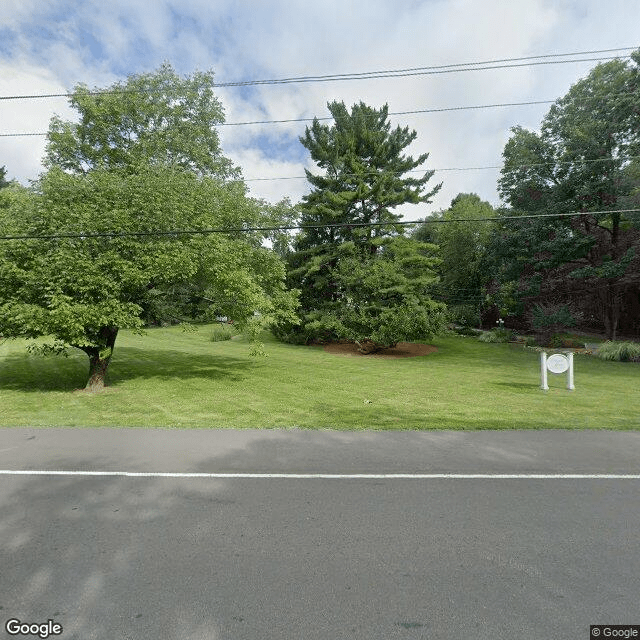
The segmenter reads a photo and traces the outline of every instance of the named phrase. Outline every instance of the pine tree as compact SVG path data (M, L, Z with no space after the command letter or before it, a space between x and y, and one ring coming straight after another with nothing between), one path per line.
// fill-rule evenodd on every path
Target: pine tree
M323 173L305 172L313 188L301 205L301 225L317 227L303 230L294 240L294 250L288 258L288 284L301 290L300 323L296 329L290 328L287 338L305 340L321 337L353 337L370 331L380 313L369 316L361 331L345 328L341 322L354 299L354 283L352 279L347 283L345 266L346 256L372 268L371 274L380 272L370 262L383 254L390 239L403 234L403 227L396 224L401 217L393 211L398 205L425 203L440 189L440 185L425 193L426 184L435 171L427 171L421 176L407 176L428 159L427 153L415 159L404 152L418 135L406 127L392 129L388 119L388 105L377 110L362 103L354 105L349 113L343 102L332 102L327 105L333 118L333 124L323 124L316 118L300 140ZM378 304L369 293L369 308L388 309L385 318L389 317L391 303ZM407 303L406 295L396 296L396 304ZM384 272L388 275L393 262L386 260ZM412 298L411 305L419 305L419 300ZM424 247L416 247L415 252L424 251ZM373 292L372 282L366 285Z

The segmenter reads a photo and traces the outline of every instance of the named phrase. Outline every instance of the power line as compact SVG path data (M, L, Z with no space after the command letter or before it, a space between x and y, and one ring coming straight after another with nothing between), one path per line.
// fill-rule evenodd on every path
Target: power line
M611 162L617 160L631 160L640 159L640 156L623 156L616 158L606 158L590 159L570 161L562 161L543 163L531 163L509 166L508 169L529 168L558 165L571 164L578 164L604 162ZM449 171L463 171L478 170L503 169L502 165L494 165L490 166L466 167L443 168L412 170L405 173L424 173L428 171L440 172ZM294 176L261 178L245 178L244 182L255 181L267 181L282 180L307 179L306 175L304 176ZM357 174L341 174L341 177L355 177Z
M640 156L622 156L615 158L601 158L566 161L558 161L543 163L530 163L508 166L509 170L524 168L532 168L548 166L574 164L579 165L589 163L611 162L616 161L635 160L640 159ZM485 166L463 167L457 167L410 170L404 173L425 173L431 171L435 173L441 172L458 171L492 170L505 168L504 165L487 165ZM270 181L295 180L307 180L307 175L299 175L297 176L282 176L255 178L243 178L243 182ZM0 137L21 136L29 136L48 135L45 133L17 133L15 134L0 134ZM343 173L339 175L343 178L356 177L356 174Z
M519 106L523 106L554 103L556 100L541 100L539 101L532 101L508 103L502 103L441 108L436 108L413 110L394 112L389 112L387 116L410 115L429 113L450 112L454 111L471 110L476 110L489 108ZM333 120L332 116L325 117L303 118L276 120L253 121L222 123L218 126L238 126L247 125L270 124L295 123L300 122L326 121Z
M520 67L540 65L609 60L618 58L621 56L612 56L596 58L578 58L563 60L551 60L547 58L565 58L569 56L587 55L635 50L638 47L623 47L619 48L541 55L449 64L445 65L418 67L399 69L311 76L303 76L273 79L261 79L213 83L212 87L228 87L340 81L441 74L448 73ZM61 93L0 96L0 100L35 99L66 97L71 97L73 93ZM91 91L93 95L113 93L140 93L153 91L123 89Z
M491 108L498 108L518 106L527 106L553 103L557 100L535 100L519 102L501 103L495 103L479 105L471 105L451 107L421 109L391 112L387 116L413 115L471 110L477 110ZM226 122L219 123L213 126L219 127L228 126L245 126L271 124L282 124L333 120L333 116L322 116L320 117L305 117L285 119ZM15 132L11 133L0 133L0 137L41 136L46 136L49 132ZM636 91L629 92L613 93L606 95L607 98L611 97L629 95L635 95Z
M476 110L488 108L535 105L542 104L551 104L556 100L540 100L538 101L532 101L478 105L424 109L394 112L389 112L387 116L410 115L428 113L449 112L467 110ZM298 123L301 122L326 121L333 120L332 116L324 117L310 117L275 120L265 120L230 122L220 123L214 126L220 127L223 126L241 126L271 124ZM0 137L41 136L47 136L48 132L17 132L13 133L0 133Z
M531 62L512 64L477 63L473 66L467 66L475 63L463 63L456 65L445 65L445 67L459 67L457 68L427 67L419 71L399 71L365 72L360 74L328 76L305 77L286 79L221 83L213 86L222 87L256 85L266 85L338 81L404 77L447 74L459 72L514 68L533 66L582 62L598 62L617 59L621 56L610 56L608 57L586 58L562 60Z
M220 233L237 233L273 231L304 230L335 228L371 227L386 226L402 226L459 222L500 222L506 220L517 220L537 218L548 218L582 216L602 214L640 212L640 209L626 209L622 210L578 212L550 214L532 214L478 218L429 219L412 221L332 223L316 225L307 225L262 227L217 228L203 229L129 232L71 233L63 233L42 235L0 236L0 240L29 240L78 239L136 237L161 236L208 235Z

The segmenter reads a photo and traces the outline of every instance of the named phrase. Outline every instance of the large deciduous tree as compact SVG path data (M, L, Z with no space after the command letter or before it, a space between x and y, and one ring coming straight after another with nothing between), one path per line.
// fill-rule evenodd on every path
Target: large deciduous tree
M486 290L493 277L487 267L487 250L495 214L493 207L475 194L460 193L453 199L449 208L433 217L431 222L417 228L413 235L417 239L430 237L438 246L441 261L438 271L440 278L438 289L438 298L446 302L451 316L454 320L468 324L479 324L486 313Z
M212 91L212 74L198 74L185 80L181 80L165 65L158 73L136 76L103 92L94 93L81 86L71 100L79 111L80 124L53 121L49 135L48 170L27 195L13 198L5 215L11 222L11 235L27 237L0 243L0 333L12 337L48 336L49 340L35 349L61 351L70 346L83 350L90 359L88 390L102 390L118 332L122 328L141 330L146 311L158 295L166 296L172 288L198 283L202 297L210 302L210 313L230 316L242 327L254 327L254 312L259 311L262 324L292 317L296 294L284 290L285 266L275 252L262 248L260 234L238 232L203 234L178 232L217 228L239 229L273 222L273 210L247 197L245 185L235 177L235 170L221 152L213 124L222 121L222 110Z
M169 165L222 179L239 178L239 173L230 160L223 155L216 127L224 122L224 111L221 103L214 93L214 72L198 72L186 77L180 77L169 64L164 64L156 72L133 75L105 90L93 89L78 84L70 98L70 104L79 114L79 122L65 121L55 116L49 126L47 152L45 162L48 167L58 167L75 174L84 173L96 168L119 169L134 173L140 165Z
M404 257L400 259L399 243L389 243L389 239L404 233L394 208L407 203L426 203L440 189L439 185L427 192L426 185L434 171L415 176L408 175L425 162L429 154L414 158L404 152L416 138L416 132L404 127L392 128L388 120L388 106L376 109L360 103L348 110L343 102L331 102L328 107L333 119L333 124L322 124L316 118L300 140L322 173L306 172L312 188L301 204L301 224L307 227L295 238L292 251L288 256L288 283L302 291L298 325L289 329L288 338L302 340L344 338L390 346L400 340L415 338L420 326L425 337L440 327L442 305L432 304L422 278L433 281L433 247L407 240L403 247ZM420 263L424 270L419 274L403 269L411 261ZM420 279L420 286L410 284Z
M619 212L637 201L637 163L632 159L640 154L640 51L636 51L630 61L613 61L598 65L553 105L544 119L539 134L516 126L504 150L504 165L499 182L499 191L514 213L551 214L586 213L582 216L531 218L503 227L495 244L503 254L503 285L518 292L520 301L566 303L581 307L587 315L595 314L601 319L608 337L614 339L622 317L628 330L633 328L632 308L637 309L640 286L640 238L637 214Z

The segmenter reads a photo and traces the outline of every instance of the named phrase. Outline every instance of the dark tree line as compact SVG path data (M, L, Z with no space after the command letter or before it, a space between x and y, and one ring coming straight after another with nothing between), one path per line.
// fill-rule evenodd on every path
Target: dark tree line
M546 330L574 327L602 331L612 340L619 334L640 335L640 213L623 210L640 208L640 50L627 62L616 60L598 65L550 108L538 132L515 126L504 150L499 192L506 206L495 211L474 194L460 194L446 211L431 218L437 220L496 217L494 223L462 222L425 225L416 232L418 237L438 243L442 260L438 298L448 303L453 320L492 325L499 315L516 328Z

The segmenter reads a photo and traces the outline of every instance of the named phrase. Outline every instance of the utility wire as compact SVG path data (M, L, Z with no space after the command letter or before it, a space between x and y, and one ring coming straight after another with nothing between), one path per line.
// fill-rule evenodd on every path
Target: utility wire
M531 163L515 165L510 165L508 168L503 165L493 165L469 167L427 168L406 171L405 173L425 173L432 171L435 173L442 172L459 171L492 170L505 168L511 170L525 168L525 169L548 166L574 164L579 165L588 163L611 162L615 161L636 160L640 159L640 156L622 156L615 158L605 158L589 159L566 161L559 161L544 163ZM307 175L299 175L297 176L281 176L257 178L241 178L245 182L268 181L297 180L307 180ZM341 173L340 178L359 177L355 174ZM42 135L40 134L0 134L0 137L4 136L19 135ZM314 176L315 177L326 177L324 176Z
M620 48L532 56L450 64L446 65L418 67L400 69L312 76L303 76L273 79L264 79L213 83L212 87L223 87L269 85L299 83L342 81L438 74L529 66L594 61L611 60L621 56L612 56L596 58L578 58L563 60L541 60L547 58L558 58L570 56L587 55L635 50L636 46ZM66 92L45 94L0 96L0 100L35 99L65 97L70 97L74 94ZM90 94L127 93L142 93L146 90L116 89L118 90L104 90L89 92Z
M616 158L603 158L568 161L562 161L543 163L531 163L508 166L500 165L469 167L461 167L445 168L410 170L404 173L425 173L431 171L437 172L454 171L486 170L493 169L501 169L505 168L509 170L524 168L530 168L546 166L572 164L580 165L586 163L609 162L617 160L631 160L640 159L640 156L624 156ZM293 176L262 178L244 178L244 182L259 181L292 180L307 179L307 175L303 176ZM340 178L359 177L355 174L340 174ZM313 176L322 178L327 176Z
M168 236L199 235L208 235L220 233L241 233L252 232L323 229L328 228L341 228L419 225L437 223L437 224L457 222L501 222L505 220L517 220L537 218L547 218L581 216L618 213L640 212L640 209L626 209L622 210L578 212L551 214L532 214L478 218L429 219L410 221L364 222L340 223L330 224L264 227L215 228L207 229L155 231L125 232L77 233L64 233L40 235L0 236L0 240L30 240L75 239Z
M558 100L535 100L519 102L503 103L495 103L479 105L473 105L439 108L419 109L393 112L389 112L387 116L412 115L460 111L519 106L527 106L545 104L551 104L557 101ZM323 116L319 117L304 117L287 119L228 122L219 123L213 126L219 127L228 126L241 126L294 123L333 120L333 116ZM11 133L0 133L0 137L41 136L46 136L49 132L15 132ZM635 95L636 91L624 92L607 94L605 98L628 95Z
M550 104L556 100L541 100L539 101L533 101L479 105L438 108L425 109L393 112L388 113L388 116L409 115L428 113L449 112L467 110L476 110L488 108ZM333 120L333 116L327 116L323 117L314 117L298 118L275 120L263 120L231 122L217 123L216 127L227 126L241 126L271 124L296 123L302 122L325 121ZM41 136L47 136L48 132L17 132L13 133L0 133L0 137Z
M495 165L468 167L435 168L433 169L426 168L406 171L405 173L425 173L431 171L435 173L453 171L492 170L505 168L509 170L524 168L531 168L556 165L574 164L578 165L588 163L610 162L622 160L635 160L640 159L640 156L622 156L615 158L602 158L567 161L559 161L544 163L529 163L504 167L504 165ZM243 178L243 182L270 181L295 180L306 180L307 176L300 175L298 176L283 176L256 178ZM359 177L355 174L342 173L340 178ZM40 134L0 134L0 137L4 136L19 135L42 135ZM326 177L324 176L313 176L316 177Z

